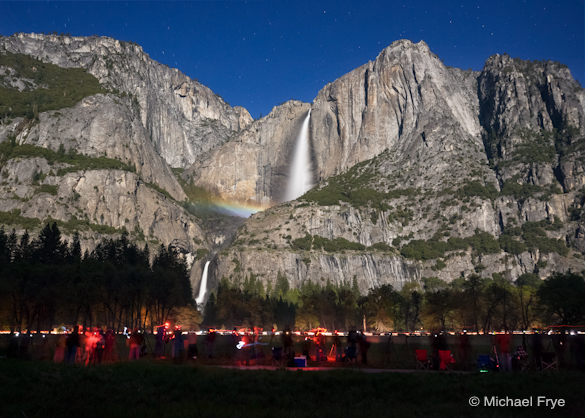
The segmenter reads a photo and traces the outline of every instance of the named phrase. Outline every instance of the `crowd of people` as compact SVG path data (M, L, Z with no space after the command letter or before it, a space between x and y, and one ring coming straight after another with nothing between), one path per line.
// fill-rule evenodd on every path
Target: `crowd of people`
M215 362L217 331L209 328L205 333L184 332L179 325L171 329L168 323L156 327L152 336L140 329L126 330L120 336L112 330L75 327L65 333L50 336L34 334L12 335L8 349L8 356L27 358L34 351L34 357L59 363L76 364L88 366L127 359L133 361L146 356L157 359L172 359L176 362L195 361L200 357L199 349L203 349L206 359L202 362ZM549 368L552 363L557 368L563 368L569 363L585 369L585 335L576 335L569 338L565 331L556 332L544 333L535 330L528 339L524 333L522 339L507 332L484 336L483 343L489 338L489 351L478 357L477 347L472 347L472 337L465 332L452 337L443 332L430 332L428 344L420 344L420 338L410 345L419 362L426 368L441 370L453 368L470 370L476 367L502 371L533 369L540 370ZM224 330L218 361L239 365L268 364L275 366L295 366L297 358L304 358L307 362L320 363L344 363L368 365L368 354L371 344L365 333L353 329L344 336L337 332L329 333L319 328L306 333L293 332L288 328L281 332L264 332L260 328L234 329L227 336ZM385 366L407 367L386 360L392 356L393 346L398 336L390 334L386 338L385 348L378 348L378 358L383 351ZM402 333L400 345L408 347L412 338ZM481 357L485 358L485 365L479 364Z
M450 368L451 364L459 361L461 369L469 369L472 365L482 369L504 371L541 370L549 368L565 368L569 362L567 358L571 357L578 368L585 370L585 336L573 333L570 340L565 329L546 332L534 329L529 340L524 332L521 336L521 342L514 338L511 332L494 333L491 338L489 352L478 356L477 360L471 358L472 348L470 337L466 332L459 333L456 340L456 344L448 346L445 332L435 332L430 334L431 355L428 361L428 367L435 369L442 370ZM444 358L441 353L449 353ZM480 364L485 357L485 365ZM513 345L515 339L519 344Z

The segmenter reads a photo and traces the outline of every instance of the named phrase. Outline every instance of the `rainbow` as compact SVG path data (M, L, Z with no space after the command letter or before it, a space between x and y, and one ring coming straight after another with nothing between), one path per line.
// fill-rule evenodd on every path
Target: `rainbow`
M242 202L226 200L218 197L209 197L209 198L190 203L196 210L206 212L211 211L221 213L226 215L247 218L256 213L263 211L272 205L262 205L255 202Z
M231 215L248 218L253 214L263 211L269 207L261 204L249 202L249 203L236 202L217 199L213 199L208 202L209 204L214 206L221 212Z

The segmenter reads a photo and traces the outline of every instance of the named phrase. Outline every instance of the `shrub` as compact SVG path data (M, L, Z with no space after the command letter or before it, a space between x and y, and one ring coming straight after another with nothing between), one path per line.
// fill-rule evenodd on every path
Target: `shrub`
M500 251L500 247L498 241L490 234L486 232L482 232L476 231L475 235L470 237L466 238L466 240L477 254L491 254L496 253Z
M401 253L404 257L419 260L430 260L442 257L449 247L447 242L432 240L413 240L401 248Z
M304 236L306 237L296 239L292 241L291 247L295 249L300 250L310 251L312 246L312 236L308 234Z
M357 251L366 249L362 243L353 242L341 237L330 240L319 236L315 236L314 239L314 244L313 242L315 248L321 248L328 252L338 252L344 250L353 250Z
M41 193L47 193L53 195L57 195L58 190L58 186L57 185L41 184L37 189L38 192Z
M359 243L350 241L344 238L339 237L332 240L316 235L315 237L308 234L305 237L296 239L292 241L291 247L298 250L309 251L313 249L318 250L320 249L329 252L339 252L345 250L365 250L365 246Z
M499 244L502 250L508 253L516 255L520 254L526 250L526 245L522 242L513 238L513 236L509 234L502 234L499 238Z
M412 210L405 208L400 208L395 211L391 212L388 216L388 222L391 223L396 222L402 225L408 225L413 218L414 214Z
M150 188L162 194L166 197L171 200L174 200L168 191L167 191L156 184L154 183L145 182L145 185Z
M502 167L518 164L525 164L542 163L540 164L552 163L556 160L555 137L555 133L550 131L535 131L524 129L517 132L524 141L516 146L512 150L509 158L499 164Z
M19 209L15 209L9 212L0 211L0 225L18 225L23 227L26 229L32 229L36 228L40 226L40 219L32 218L21 216L21 212Z
M368 248L371 249L372 249L385 252L389 252L393 250L393 247L389 245L384 242L377 242Z
M457 192L457 196L461 199L469 197L479 197L485 199L493 200L497 198L499 194L496 188L491 184L485 185L478 181L469 181L464 184Z
M500 247L498 241L489 233L476 230L474 235L466 238L452 237L445 241L441 241L437 235L430 240L413 240L401 248L401 253L404 257L419 260L430 260L439 258L444 256L446 252L451 251L464 250L470 247L478 254L488 254L500 252Z
M204 248L200 248L196 250L196 259L199 260L206 258L209 253L209 250Z
M543 191L542 187L531 184L519 183L513 180L507 180L503 185L501 191L501 195L510 195L519 200L524 200L534 195L535 194Z
M63 163L69 166L62 168L57 171L57 175L61 176L67 173L84 170L116 169L126 171L135 172L135 168L124 163L118 160L105 157L92 157L76 153L75 150L71 150L67 153L56 152L50 149L28 144L18 144L12 139L0 143L0 163L19 157L28 158L44 158L51 166L55 163ZM43 173L36 175L40 181L43 177Z
M14 69L16 77L31 79L38 87L21 91L15 88L0 87L0 114L10 117L23 116L31 119L37 117L40 112L58 109L72 106L85 97L106 92L101 86L96 78L81 68L62 68L56 65L43 62L27 55L5 52L0 55L0 66L5 66Z
M376 158L359 163L354 166L345 173L335 176L329 178L326 185L319 188L313 188L300 198L304 200L314 202L322 206L327 206L338 205L340 201L348 203L355 207L364 207L369 206L384 211L388 210L387 200L401 197L414 195L416 191L412 189L398 189L385 192L379 191L373 188L370 184L372 180L376 177L376 172L373 166L377 158L385 154L382 154Z

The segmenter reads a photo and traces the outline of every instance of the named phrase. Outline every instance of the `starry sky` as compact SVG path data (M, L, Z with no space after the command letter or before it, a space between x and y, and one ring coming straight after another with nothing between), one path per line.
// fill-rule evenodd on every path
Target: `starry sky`
M0 35L10 35L16 32L67 33L74 35L102 35L139 43L153 59L178 69L205 84L231 104L245 106L255 118L269 113L272 107L292 98L310 102L324 85L376 57L381 50L397 39L424 40L446 65L479 71L490 54L505 53L525 59L551 59L568 65L573 75L582 85L585 80L585 8L583 0L544 1L540 0L442 1L437 0L401 1L315 1L291 1L257 1L85 2L46 1L42 2L0 2Z

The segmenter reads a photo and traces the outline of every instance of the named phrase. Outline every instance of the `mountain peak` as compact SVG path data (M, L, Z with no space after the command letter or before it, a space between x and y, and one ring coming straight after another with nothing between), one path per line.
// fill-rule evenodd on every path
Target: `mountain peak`
M429 47L427 43L422 40L416 43L408 39L401 39L393 42L385 48L380 52L379 56L389 55L393 55L403 53L407 51L413 51L418 53L427 54L433 54Z

